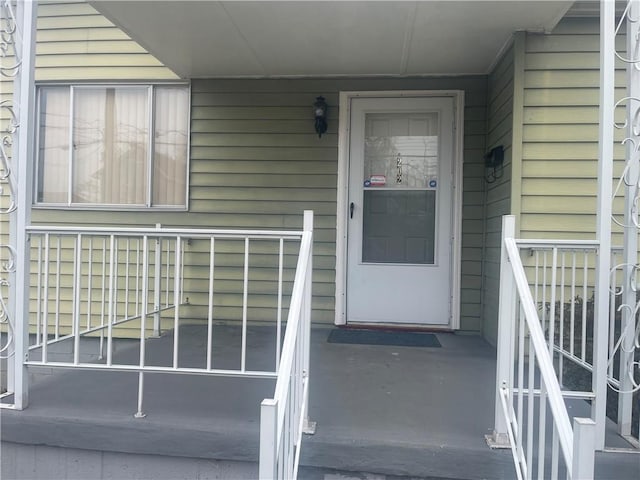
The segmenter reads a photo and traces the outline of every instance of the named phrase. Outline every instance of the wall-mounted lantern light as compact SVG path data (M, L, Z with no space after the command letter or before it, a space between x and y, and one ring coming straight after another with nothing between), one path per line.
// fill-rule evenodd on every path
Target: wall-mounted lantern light
M504 162L504 147L500 145L493 148L484 155L485 167L485 180L489 183L494 183L495 181L503 176Z
M319 138L327 131L327 104L323 96L318 96L315 103L313 105L314 109L315 125L315 130L318 134Z

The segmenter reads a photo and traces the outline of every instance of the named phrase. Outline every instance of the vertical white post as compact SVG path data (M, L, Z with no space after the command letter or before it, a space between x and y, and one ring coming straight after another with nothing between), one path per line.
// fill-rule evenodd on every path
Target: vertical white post
M640 132L634 130L634 119L637 130L639 121L634 118L640 107L637 100L628 100L626 114L627 130L624 134L625 138L633 140L626 142L626 163L629 168L625 194L624 240L623 257L624 270L622 303L634 307L637 301L637 293L635 287L635 266L638 261L638 211L636 203L640 178L640 154L636 149L640 140ZM630 309L624 308L622 312L621 326L622 342L619 350L620 360L619 366L620 392L618 398L618 415L617 422L618 432L624 436L631 436L633 396L633 386L629 372L633 369L634 351L634 337L636 317ZM627 96L636 99L640 98L640 34L640 26L638 20L640 13L640 1L630 1L626 25L626 56L639 62L627 64Z
M143 412L144 390L144 372L140 371L138 375L138 391L137 410L135 414L134 413L134 418L145 418L147 414Z
M48 333L49 327L48 323L49 303L49 266L50 244L50 238L49 233L46 233L44 237L45 238L44 277L45 281L43 297L44 297L43 314L42 344L42 363L46 363L48 359Z
M135 300L136 304L135 305L135 310L137 316L140 312L140 239L136 237L136 275Z
M278 404L275 399L266 399L261 402L260 425L259 467L259 479L264 480L271 480L277 478L277 423L278 413L277 415Z
M115 237L115 252L114 275L114 296L115 300L113 308L114 316L114 321L117 321L118 315L118 309L119 305L118 301L119 287L119 275L120 255L119 251L120 245L120 241L121 237Z
M313 211L305 210L303 220L303 232L310 237L310 246L305 281L302 316L303 324L302 337L303 353L303 376L308 385L310 378L310 343L311 325L313 278L313 242L314 216ZM308 398L309 394L305 398L303 407L305 414L303 426L303 432L307 434L311 434L315 433L316 423L309 420Z
M502 232L501 255L499 299L498 324L497 355L494 431L490 443L497 445L509 445L507 421L504 417L501 401L500 389L503 385L507 387L511 399L512 385L512 370L514 360L511 355L514 336L516 293L512 272L504 242L505 238L513 238L515 234L515 216L507 215L502 217Z
M557 289L557 279L558 257L558 248L554 247L552 251L552 261L551 284L549 316L549 351L552 361L554 356L555 332L556 297ZM563 343L560 338L559 344Z
M19 129L13 140L13 174L17 176L16 209L9 215L10 235L9 242L15 249L15 271L10 274L9 307L9 314L14 323L14 354L8 365L8 372L13 376L9 379L13 387L15 408L22 410L28 406L28 373L24 363L28 358L29 334L30 240L25 228L30 224L34 169L35 98L34 73L37 9L37 1L30 2L20 1L17 5L17 22L18 32L16 40L21 63L20 71L15 80L13 95L16 115L19 120Z
M58 235L56 239L56 275L55 298L55 311L54 330L54 334L56 341L59 337L60 333L60 303L61 297L60 293L61 285L61 269L62 241L62 235Z
M180 272L182 272L181 263L182 239L179 235L177 238L176 236L175 253L174 278L174 332L173 355L173 368L177 370L179 359L179 338L180 302L181 296L180 287L181 285Z
M92 307L93 299L92 301L93 293L92 295L93 275L93 243L94 237L89 235L88 255L87 292L87 299L86 326L87 330L91 329L92 324L91 320L92 316Z
M166 241L167 247L166 257L167 261L166 262L165 273L166 277L165 281L166 285L165 294L165 306L169 306L170 294L170 274L171 272L170 267L171 249L171 245L170 241ZM174 272L174 278L176 275Z
M240 370L244 372L247 365L247 313L249 298L249 237L245 237L244 242L244 269L242 285L242 345L240 355L241 355L240 362Z
M283 283L284 248L284 239L280 237L279 241L278 284L277 314L276 323L276 372L279 372L282 338L281 332L282 326L282 305Z
M116 246L115 236L110 234L109 261L109 275L108 280L109 284L108 291L108 301L107 350L107 358L106 363L108 366L112 366L113 344L113 326L116 319L115 306L117 299L115 295L115 268L116 254L115 250Z
M130 243L131 239L127 237L126 241L125 252L125 280L124 278L125 283L124 306L125 310L124 314L124 318L129 318L129 284L130 262ZM133 315L138 315L137 308Z
M600 7L600 93L599 126L598 197L596 236L599 248L596 270L594 317L594 342L592 386L595 396L592 406L592 417L596 423L595 444L597 450L602 450L604 446L606 411L608 343L609 281L611 254L611 229L612 199L614 124L615 55L615 1L601 0Z
M248 300L249 262L249 248L250 242L249 237L246 237L244 244L244 256L243 279L243 295L242 318L242 329L241 352L241 371L244 372L246 367L247 330Z
M43 237L39 236L38 248L37 263L37 283L36 287L37 291L36 300L37 305L36 312L36 344L40 343L41 335L41 325L42 321L41 308L42 301L41 297L42 287L42 238Z
M215 237L210 237L210 258L209 281L208 310L207 327L207 369L211 370L212 366L213 352L213 326L214 292L215 264Z
M161 335L161 324L160 326L161 318L160 310L161 304L161 290L162 268L162 238L157 236L155 244L155 255L154 264L155 268L154 273L154 307L153 336L158 337ZM156 224L156 229L160 229L162 224Z
M571 478L577 480L592 480L594 476L595 450L595 437L596 425L593 420L585 418L573 418L573 442L572 473Z
M517 411L516 416L517 426L514 433L516 437L516 443L520 458L520 462L526 466L524 454L523 442L524 438L524 376L525 344L526 322L521 304L514 321L517 325L517 386L518 390L517 397ZM515 358L515 344L509 353L511 358ZM513 403L513 391L510 391L508 397ZM513 383L514 376L510 374ZM509 422L514 422L510 418ZM513 329L516 329L514 325Z
M561 256L561 278L560 295L559 318L559 338L558 340L561 351L565 351L564 329L565 295L565 290L566 286L565 279L565 271L566 263L565 252L563 252ZM558 356L558 377L561 388L563 385L564 356L561 352Z
M149 259L149 246L148 237L146 234L143 238L143 261L142 284L142 300L140 320L140 338L139 365L142 369L145 365L146 357L146 328L148 309ZM140 370L138 378L138 404L137 411L134 415L135 418L144 418L146 415L143 410L144 386L144 372Z
M105 236L102 243L101 286L100 306L101 305L100 319L100 323L101 327L104 327L105 316L106 294L106 244L107 240ZM103 359L104 351L104 328L100 328L99 353L98 357L101 361Z
M73 317L74 353L74 364L77 365L80 360L80 314L81 292L82 287L81 276L82 254L82 234L78 234L75 241L75 255L74 264L73 287Z

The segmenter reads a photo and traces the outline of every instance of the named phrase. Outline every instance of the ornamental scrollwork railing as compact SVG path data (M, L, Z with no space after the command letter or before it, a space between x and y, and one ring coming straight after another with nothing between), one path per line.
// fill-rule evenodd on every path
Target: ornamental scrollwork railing
M624 229L634 229L637 236L640 226L640 59L640 0L629 0L624 11L617 24L615 32L617 38L626 28L627 46L624 54L616 50L615 54L618 60L627 66L627 94L615 103L614 113L620 109L625 109L625 122L614 122L614 128L624 131L624 137L620 142L627 152L624 168L613 194L614 198L625 193L628 197L626 221L613 215L613 222ZM630 319L621 329L609 353L609 364L624 355L630 357L626 372L620 372L621 380L626 376L625 383L632 388L624 388L613 379L609 377L609 384L612 389L622 394L627 394L640 391L640 382L637 377L640 372L640 323L638 319L640 311L640 303L638 299L640 266L636 252L626 252L635 257L635 261L629 262L628 256L625 261L612 267L611 276L621 274L624 279L623 284L612 292L619 304L618 311L621 316ZM632 291L632 295L625 294Z
M18 30L15 12L15 1L3 0L0 5L0 65L0 75L7 77L16 77L20 70L21 62L17 47Z
M0 103L0 111L7 112L9 119L6 126L1 130L0 147L0 195L8 196L8 205L4 205L0 206L0 214L8 214L16 209L16 192L15 177L12 173L11 162L11 149L13 141L13 136L17 131L19 123L11 100L5 100Z
M17 209L16 184L16 179L12 164L12 154L13 138L17 134L20 124L18 111L12 100L2 100L0 104L0 116L3 120L0 131L0 232L4 232L5 228L9 225L9 215ZM19 76L21 68L21 61L18 47L20 36L16 14L17 2L13 0L0 0L0 79L14 79ZM14 325L9 308L8 295L10 287L10 276L15 270L16 262L15 249L11 244L0 243L0 358L9 358L13 353ZM1 241L7 238L4 234Z

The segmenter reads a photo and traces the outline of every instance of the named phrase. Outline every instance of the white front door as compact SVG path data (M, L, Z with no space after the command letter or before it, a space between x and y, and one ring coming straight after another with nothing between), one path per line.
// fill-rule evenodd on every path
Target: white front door
M444 97L351 98L350 111L347 254L347 288L346 303L347 323L415 324L439 327L451 326L452 268L454 209L454 98Z

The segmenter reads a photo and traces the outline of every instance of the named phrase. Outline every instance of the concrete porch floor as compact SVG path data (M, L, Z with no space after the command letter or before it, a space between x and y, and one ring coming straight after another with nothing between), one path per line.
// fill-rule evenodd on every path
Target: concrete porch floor
M495 369L495 350L479 337L437 333L443 348L429 348L334 344L326 342L330 327L317 327L312 331L310 417L317 422L316 434L303 439L301 478L317 478L319 469L429 478L474 479L512 479L515 475L510 450L489 450L483 436L492 431ZM261 400L272 396L274 381L200 376L147 374L145 378L145 419L136 419L137 374L129 373L36 369L38 381L32 385L30 407L22 412L1 410L2 442L92 450L256 463L258 455L259 407ZM596 461L597 479L628 479L640 476L640 455L600 453ZM181 329L181 365L198 365L204 361L205 326L184 325ZM239 328L216 326L217 351L216 365L223 369L238 362ZM250 328L248 368L260 362L273 362L273 331L262 326ZM147 344L148 359L162 365L168 359L173 336L169 333ZM118 345L113 359L132 364L137 360L137 343L123 341ZM610 434L606 445L625 448L626 443ZM576 403L576 416L589 415L586 403Z

